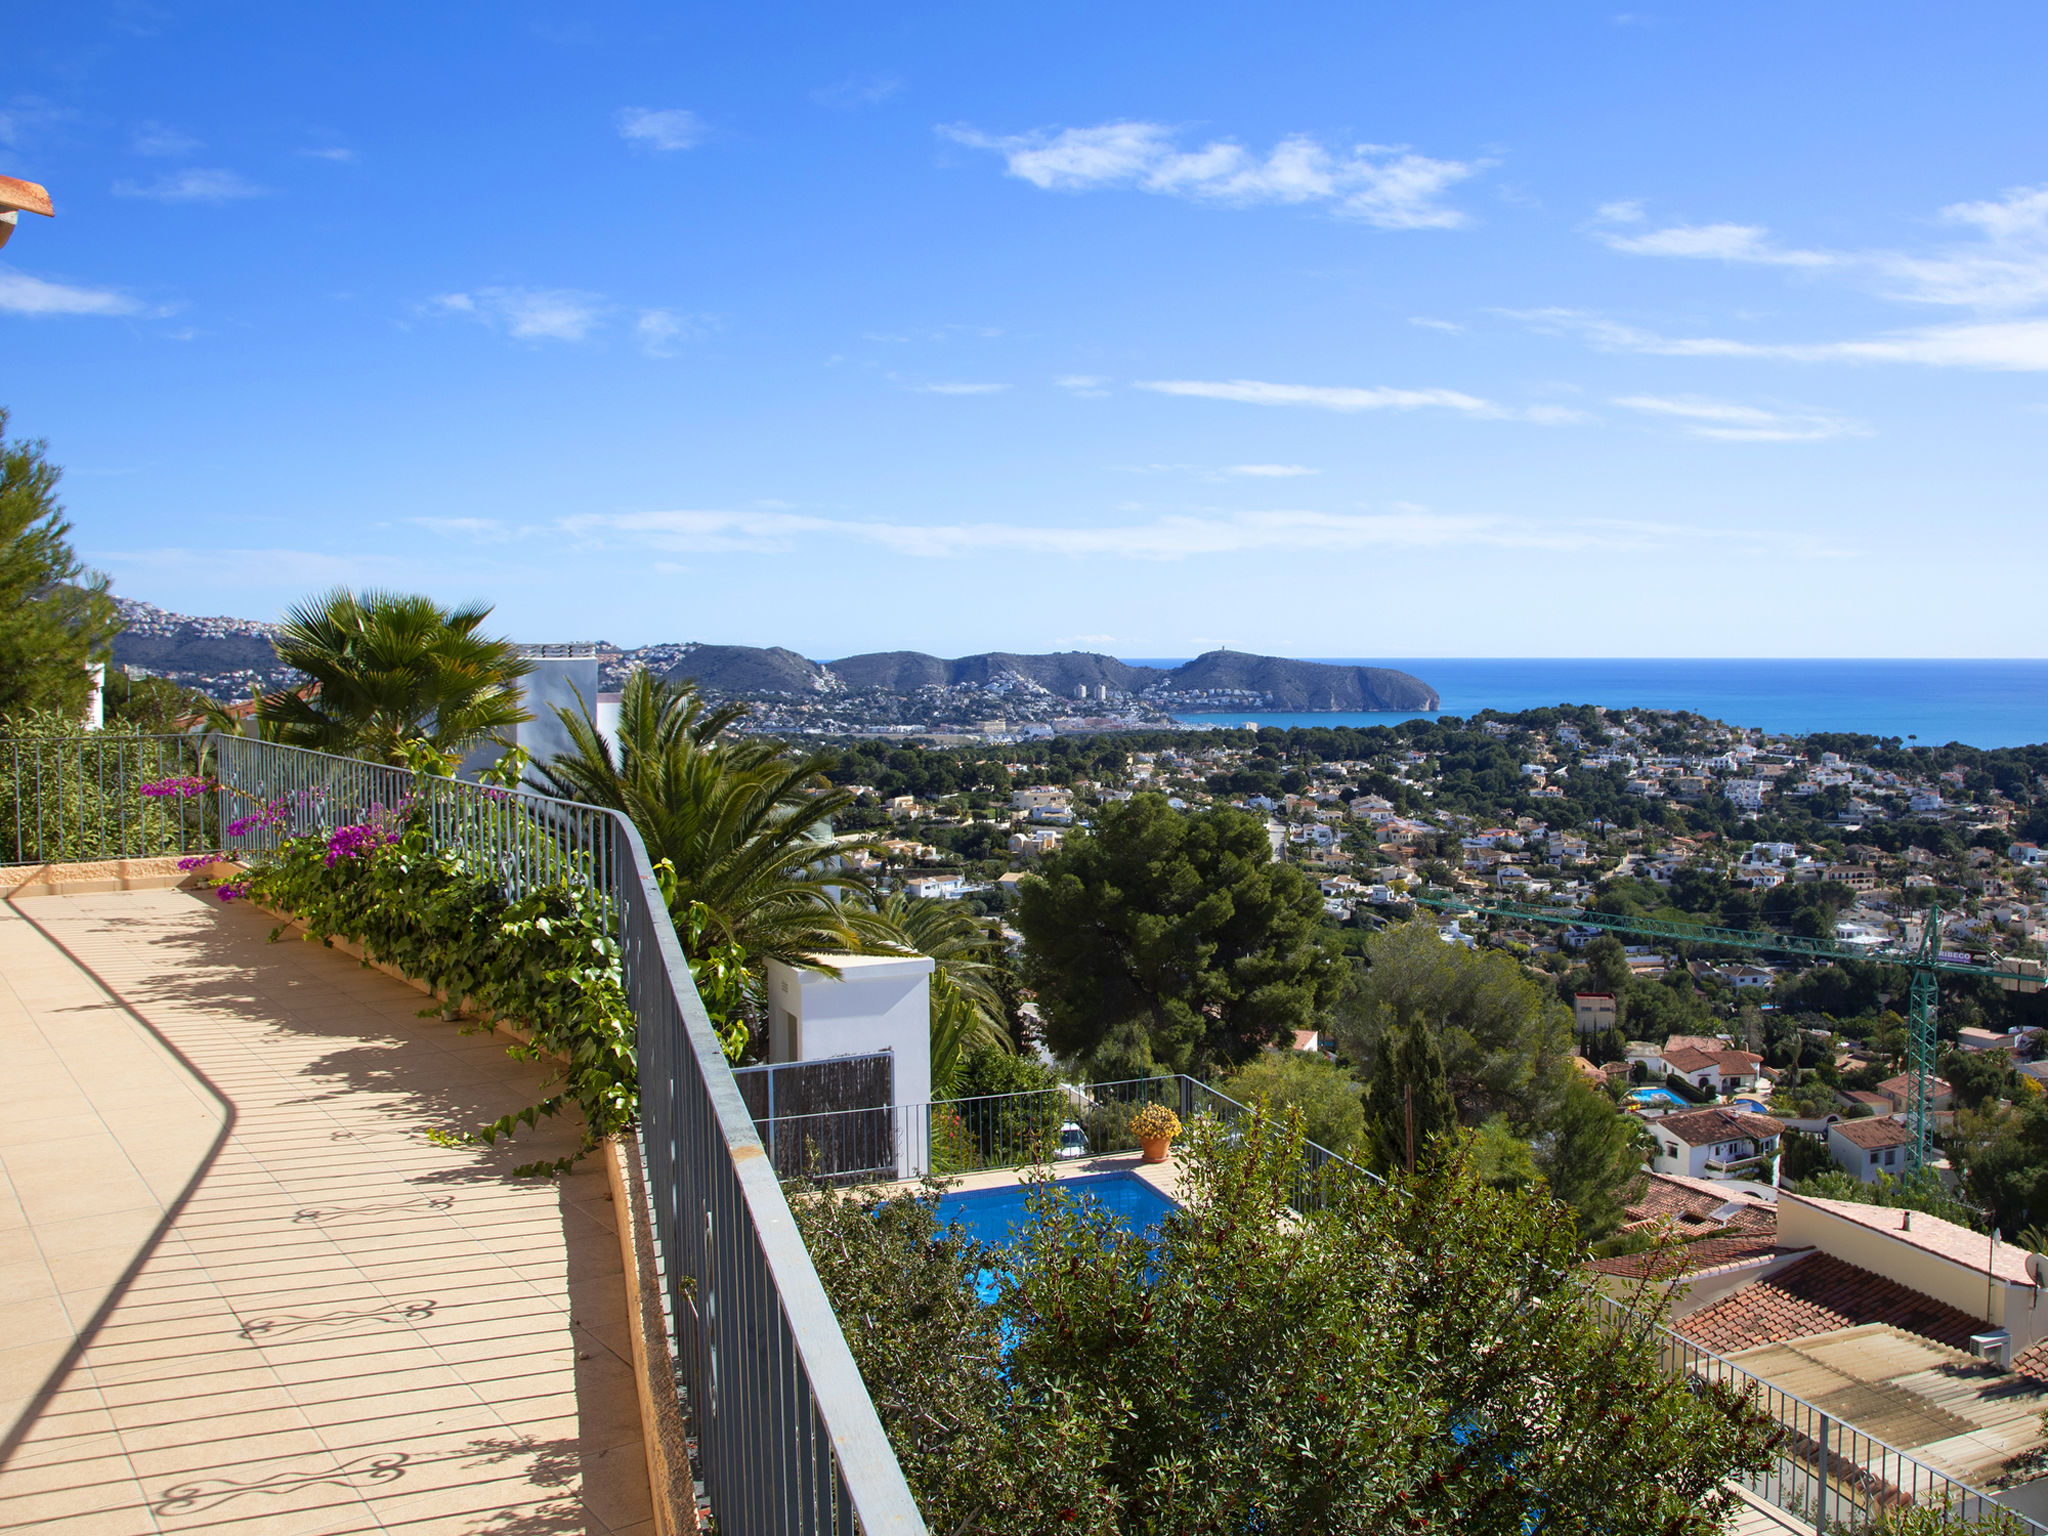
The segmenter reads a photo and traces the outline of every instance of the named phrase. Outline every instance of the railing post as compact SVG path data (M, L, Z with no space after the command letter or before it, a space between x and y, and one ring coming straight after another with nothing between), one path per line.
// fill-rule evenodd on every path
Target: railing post
M1817 1460L1818 1488L1814 1519L1817 1536L1826 1536L1828 1520L1830 1440L1831 1416L1823 1412L1819 1416L1819 1446Z

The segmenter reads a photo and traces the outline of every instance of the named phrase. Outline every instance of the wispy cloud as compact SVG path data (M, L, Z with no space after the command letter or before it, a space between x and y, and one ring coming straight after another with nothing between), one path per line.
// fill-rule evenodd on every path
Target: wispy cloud
M1640 203L1612 203L1600 209L1588 230L1611 249L1639 255L1833 270L1898 301L1994 311L2015 311L2048 303L2048 187L2021 187L1989 200L1957 203L1939 210L1941 223L1971 232L1974 238L1923 253L1884 249L1830 251L1789 247L1775 243L1764 226L1737 223L1677 224L1648 229Z
M693 112L683 109L651 109L635 107L619 110L614 119L620 135L630 142L644 145L658 151L679 151L693 147L708 137L708 129Z
M427 302L431 311L474 319L519 340L585 341L610 308L603 296L575 290L514 287L489 287L470 292L457 292L435 296Z
M77 115L72 109L60 107L41 97L24 96L14 98L0 113L0 146L23 147L41 130L75 119Z
M167 174L146 185L124 180L114 184L112 191L117 196L142 198L165 202L206 203L216 204L265 196L268 189L252 183L232 170L191 168Z
M1566 408L1546 406L1510 407L1459 391L1439 388L1411 389L1384 386L1340 387L1288 384L1244 379L1224 381L1174 380L1136 382L1134 387L1170 395L1205 398L1268 406L1299 406L1344 413L1386 410L1445 409L1476 418L1531 421L1546 424L1562 424L1586 419L1584 413Z
M1090 127L994 136L963 125L941 126L937 131L954 142L1003 155L1008 173L1045 190L1077 192L1121 187L1224 205L1317 204L1378 227L1392 229L1456 228L1470 222L1466 214L1439 201L1445 190L1476 173L1485 162L1432 159L1402 146L1361 145L1332 149L1305 135L1288 136L1263 156L1229 140L1213 140L1192 149L1180 148L1177 129L1155 122L1119 121Z
M856 75L811 92L811 99L819 105L839 109L855 109L877 105L898 95L903 87L902 79L893 76L875 75Z
M1715 336L1671 337L1581 311L1557 308L1533 311L1502 311L1544 332L1578 334L1602 350L1680 357L1766 358L1800 362L1903 363L1997 371L2048 371L2048 319L2018 319L1901 330L1869 338L1815 343L1754 342Z
M1101 375L1062 375L1054 381L1058 386L1077 396L1090 397L1100 397L1111 393L1107 387L1111 381Z
M1595 237L1613 249L1631 254L1796 267L1822 267L1838 265L1842 258L1826 252L1784 248L1771 244L1767 230L1760 226L1726 223L1698 225L1679 224L1651 230L1640 229L1645 217L1640 204L1631 201L1603 205L1590 228Z
M666 358L675 356L681 343L701 335L707 326L701 318L663 309L648 309L640 312L635 324L635 334L642 352L651 357Z
M914 392L958 396L988 395L1005 391L1010 387L1007 383L942 381L912 384L905 387Z
M306 157L324 160L333 163L353 163L358 157L356 151L350 148L339 146L325 146L302 149L300 154Z
M80 316L120 316L140 313L143 307L136 299L115 290L77 286L41 279L0 266L0 312L31 317Z
M1678 421L1692 435L1718 440L1746 442L1813 442L1848 436L1869 436L1871 430L1864 424L1834 414L1810 410L1778 410L1693 396L1665 397L1640 395L1615 398L1612 403L1625 409Z
M751 511L707 510L578 515L560 520L558 529L598 547L628 546L685 555L783 553L830 537L914 558L958 558L993 553L1077 557L1105 557L1164 562L1268 552L1411 550L1491 547L1577 551L1597 548L1655 550L1703 537L1805 551L1812 543L1802 535L1721 527L1704 531L1673 525L1518 520L1491 516L1451 516L1403 504L1383 513L1333 513L1305 510L1162 516L1139 522L1080 526L999 522L918 525Z
M1463 333L1466 328L1460 324L1430 317L1410 317L1409 323L1416 326L1454 334Z
M177 157L189 154L201 147L200 141L189 135L159 123L145 122L139 126L132 141L135 152L146 156Z
M490 518L462 517L414 517L406 519L409 524L445 535L462 535L482 540L499 541L511 536L511 531L501 520Z
M1292 464L1245 464L1225 467L1224 473L1230 475L1263 478L1287 478L1314 475L1321 471L1307 466Z

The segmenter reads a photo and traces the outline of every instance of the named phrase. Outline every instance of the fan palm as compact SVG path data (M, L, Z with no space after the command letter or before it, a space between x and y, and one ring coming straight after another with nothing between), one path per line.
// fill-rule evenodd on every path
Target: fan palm
M531 718L513 684L532 669L511 642L478 633L491 608L474 602L446 610L425 596L339 589L289 610L274 645L280 660L312 678L316 689L283 689L262 698L257 712L266 735L291 744L401 764L412 744L423 740L445 756L454 756Z
M590 712L556 711L571 739L571 750L536 770L535 785L545 792L615 809L630 818L663 873L664 897L675 915L699 905L709 917L701 926L705 942L738 946L755 966L771 958L809 967L820 952L847 951L853 940L835 897L859 879L836 868L841 846L831 838L830 819L853 805L851 794L831 787L823 775L835 760L829 755L790 756L773 740L724 738L723 730L746 714L743 704L710 709L692 684L659 683L636 669L623 693L617 752L598 730Z

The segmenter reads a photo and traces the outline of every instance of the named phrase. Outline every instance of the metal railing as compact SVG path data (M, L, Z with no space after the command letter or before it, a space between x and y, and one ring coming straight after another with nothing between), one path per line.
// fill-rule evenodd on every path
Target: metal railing
M845 1161L844 1175L887 1181L905 1146L917 1153L913 1177L1055 1164L1065 1158L1111 1155L1138 1150L1128 1122L1142 1104L1165 1103L1186 1120L1201 1112L1214 1115L1227 1127L1257 1110L1184 1075L854 1111L783 1117L763 1124L764 1134L805 1144L814 1156L813 1166L828 1169L835 1155ZM2001 1520L2014 1536L2048 1536L2048 1528L1996 1503L1994 1497L1843 1421L1599 1290L1588 1288L1600 1316L1617 1331L1632 1330L1652 1347L1665 1373L1702 1383L1719 1381L1744 1394L1778 1432L1771 1466L1743 1483L1751 1493L1827 1535L1870 1528L1901 1507L1945 1507L1969 1520ZM1310 1142L1286 1201L1297 1212L1321 1207L1332 1176L1379 1177L1340 1154ZM1062 1147L1061 1127L1077 1126L1087 1139L1084 1148ZM876 1116L884 1114L887 1131L878 1134Z
M258 853L291 836L321 835L403 811L418 815L437 846L456 850L510 895L568 881L600 892L615 919L625 989L635 1018L640 1086L640 1139L657 1254L694 1455L721 1536L814 1533L923 1536L925 1527L695 989L641 839L629 821L607 810L237 737L207 737L218 788L192 800L209 818L197 846ZM189 767L191 758L149 765L149 773ZM115 846L127 823L121 823L99 846ZM12 789L20 804L22 771L16 768Z
M204 773L205 742L193 735L131 735L118 731L71 737L0 737L0 865L89 862L192 854L218 845L219 825L212 802L198 797L143 794L143 786Z

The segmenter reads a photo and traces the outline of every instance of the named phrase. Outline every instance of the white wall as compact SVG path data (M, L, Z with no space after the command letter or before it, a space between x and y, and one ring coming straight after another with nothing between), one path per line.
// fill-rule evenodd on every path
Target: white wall
M833 956L836 976L769 960L766 965L770 1062L816 1061L890 1050L894 1057L894 1103L920 1107L898 1119L898 1177L919 1178L927 1169L924 1105L931 1099L930 1034L930 980L934 962L925 956Z
M1988 1279L1983 1269L1915 1246L1896 1237L1841 1216L1787 1191L1778 1201L1779 1243L1789 1247L1813 1247L1943 1302L1972 1317L1985 1320L1985 1328L2005 1327L2011 1332L2014 1357L2048 1334L2048 1304L2042 1304L2034 1286ZM1915 1220L1933 1220L1916 1213Z

